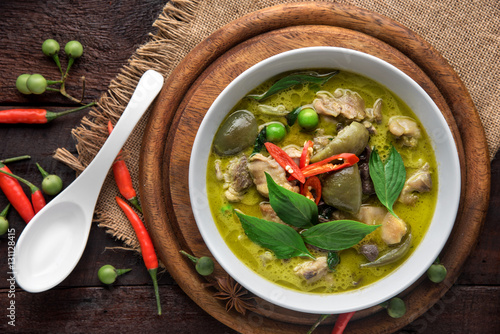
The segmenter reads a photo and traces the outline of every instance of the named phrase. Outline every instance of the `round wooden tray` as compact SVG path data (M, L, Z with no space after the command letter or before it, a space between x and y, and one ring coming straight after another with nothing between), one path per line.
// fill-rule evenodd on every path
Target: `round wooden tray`
M462 170L462 184L461 203L453 232L441 255L441 260L448 269L447 279L441 284L434 284L423 278L403 293L408 309L407 314L398 320L390 318L377 307L358 312L349 326L349 333L386 333L395 331L414 320L437 302L454 283L466 258L474 247L487 210L490 189L489 158L484 132L476 110L463 84L449 65L429 44L403 26L383 16L351 6L327 3L301 3L276 6L247 15L217 31L191 51L167 80L151 114L144 136L140 164L140 191L147 225L162 261L181 288L202 308L220 321L240 332L265 333L305 333L319 316L290 311L259 300L257 309L244 315L225 309L225 305L213 297L214 289L206 287L207 280L196 273L189 262L178 253L182 249L200 256L210 254L199 233L191 211L188 189L188 168L191 149L197 129L204 115L218 94L237 76L246 69L269 56L292 49L322 45L346 47L372 54L398 67L422 86L438 105L452 130L459 152ZM331 326L317 328L318 333L330 331ZM218 265L214 276L224 276L223 271ZM333 317L323 323L331 325Z

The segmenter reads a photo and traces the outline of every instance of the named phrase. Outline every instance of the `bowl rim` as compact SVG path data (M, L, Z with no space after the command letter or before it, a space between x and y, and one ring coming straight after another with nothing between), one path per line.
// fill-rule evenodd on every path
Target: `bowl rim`
M457 213L460 199L461 177L457 147L450 129L443 115L434 102L420 86L402 71L390 64L370 54L340 47L321 46L301 48L283 52L268 58L250 67L233 80L217 97L205 115L194 140L189 167L189 192L193 214L202 237L211 253L226 272L248 290L257 296L279 306L305 313L334 314L360 310L379 304L403 291L420 278L434 261L444 246L452 230ZM402 99L417 115L427 131L436 154L439 181L438 200L433 218L428 230L412 255L389 275L365 287L345 292L330 294L314 294L292 290L271 282L251 270L233 254L222 238L213 220L211 213L207 215L208 204L206 184L206 173L208 154L211 148L213 135L228 112L243 96L260 83L277 74L290 70L302 70L312 67L296 65L304 63L300 58L312 58L316 60L325 56L337 68L361 74L374 80L385 86ZM383 79L374 79L372 74L360 73L350 67L353 62L375 64L377 70L387 70L389 75ZM420 98L410 102L397 93L399 87L411 88ZM423 108L422 103L434 111L422 113L415 111ZM445 156L437 158L437 149ZM210 142L203 139L212 133ZM400 277L410 277L401 283ZM317 68L325 68L334 66L313 66ZM379 287L382 292L372 291ZM390 80L390 86L384 82ZM444 212L437 208L446 208ZM429 233L438 232L437 236Z

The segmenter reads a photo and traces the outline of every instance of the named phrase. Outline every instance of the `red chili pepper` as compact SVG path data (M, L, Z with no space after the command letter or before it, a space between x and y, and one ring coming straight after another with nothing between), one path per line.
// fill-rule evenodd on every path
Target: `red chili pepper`
M302 169L308 165L309 165L311 156L313 151L313 141L309 140L305 142L300 159L299 164L299 168Z
M34 212L32 205L23 190L20 184L16 179L6 175L0 173L0 187L6 196L9 201L19 214L27 224L33 217L35 213ZM11 170L7 166L0 162L0 171L11 173Z
M124 160L120 158L121 154L121 150L119 154L112 166L115 181L122 196L128 200L134 207L142 213L142 209L139 203L135 189L134 189L130 173ZM113 130L113 127L110 120L108 123L108 131L110 135Z
M116 201L127 217L133 227L140 244L141 251L144 262L153 281L154 290L157 303L158 314L161 315L161 307L159 294L157 280L158 261L152 241L142 221L138 215L126 201L118 197L115 197Z
M40 189L30 182L18 176L4 170L0 169L0 173L2 173L11 177L25 184L30 188L31 194L32 203L34 211L35 214L39 212L46 204L46 202Z
M266 142L264 145L269 153L278 163L282 167L292 176L300 182L303 183L305 182L305 178L302 172L295 162L288 155L288 154L276 145L270 142Z
M92 102L88 104L77 108L76 108L57 113L45 110L46 109L18 109L0 110L0 123L9 124L21 123L28 124L42 124L47 123L59 117L73 112L78 111L96 104L96 102Z
M302 172L305 177L309 177L315 175L338 170L351 166L357 163L359 159L355 154L347 153L342 153L328 158L316 163L309 165L302 169ZM337 163L330 163L330 162L338 160L340 161Z
M307 179L303 186L303 189L301 190L301 194L308 198L312 200L318 205L321 198L321 193L322 189L320 179L316 176L312 176ZM314 196L313 194L314 191Z
M354 314L356 312L347 312L349 313L339 314L334 327L331 333L332 334L342 334L346 327L348 323Z

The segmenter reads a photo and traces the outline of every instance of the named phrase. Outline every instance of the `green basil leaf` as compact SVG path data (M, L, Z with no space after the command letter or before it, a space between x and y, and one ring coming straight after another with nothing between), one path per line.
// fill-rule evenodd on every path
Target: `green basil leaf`
M406 178L406 172L403 160L398 151L392 146L388 157L384 165L376 149L374 149L370 156L369 165L369 173L374 185L375 191L379 200L393 215L397 217L393 210L393 205L398 198L404 186Z
M250 156L251 157L256 154L260 152L264 146L264 144L267 140L266 137L267 127L263 127L261 131L259 133L255 141L253 150Z
M292 74L285 77L279 80L274 84L271 87L268 91L261 95L248 95L248 97L252 98L258 101L263 100L281 91L299 84L306 83L310 83L320 85L322 85L339 72L338 70L330 73L324 74L320 74L313 72L306 74Z
M287 121L288 126L293 126L302 108L302 106L300 106L296 108L291 112L285 116L285 117Z
M352 247L361 241L365 236L374 231L382 225L368 225L356 221L346 220L339 220L320 224L319 224L305 231L301 234L305 242L312 245L326 250L335 251L340 251Z
M261 246L271 250L278 259L286 259L298 256L306 256L314 259L306 247L299 233L289 226L242 214L241 212L235 211L240 220L240 221L245 232L249 239Z
M308 228L314 225L318 222L318 208L314 201L311 200L300 194L296 193L276 184L270 175L266 172L266 176L269 193L269 201L271 206L281 220L290 225L300 228Z
M329 251L327 257L327 263L329 270L334 270L336 266L340 263L340 257L338 252L334 251Z

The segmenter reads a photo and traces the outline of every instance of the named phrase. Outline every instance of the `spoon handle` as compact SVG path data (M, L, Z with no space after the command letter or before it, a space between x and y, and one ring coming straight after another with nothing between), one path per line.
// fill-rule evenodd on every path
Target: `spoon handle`
M115 126L113 130L95 157L74 183L77 183L86 196L78 195L80 199L86 198L96 201L98 196L93 192L99 192L110 168L114 160L138 122L161 89L164 81L163 76L159 73L152 70L147 70L142 76L129 102Z

